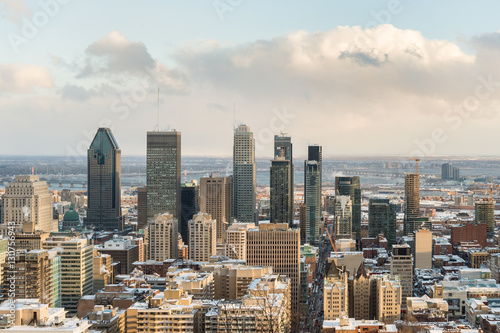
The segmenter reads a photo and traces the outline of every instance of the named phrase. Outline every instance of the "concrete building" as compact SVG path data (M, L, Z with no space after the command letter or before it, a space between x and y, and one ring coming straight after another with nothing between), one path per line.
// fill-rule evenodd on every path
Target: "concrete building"
M188 225L189 221L193 218L193 215L200 211L199 208L199 187L196 180L192 180L194 181L186 182L181 184L181 215L180 222L179 231L182 237L183 242L189 243L188 232L189 227Z
M149 226L149 252L150 250L149 259L157 261L162 261L166 259L177 259L178 255L178 225L177 221L172 214L165 213L163 214L158 214L154 217L154 221Z
M96 251L93 257L93 291L94 293L102 289L107 285L113 283L113 272L111 268L113 260L110 254L103 254L103 253Z
M391 266L390 268L391 276L398 277L400 282L401 288L401 309L406 309L406 299L413 296L412 292L413 290L413 257L411 253L411 248L406 244L404 245L397 245L393 246L393 254L391 260Z
M93 292L93 259L94 247L88 244L87 239L74 239L67 237L54 237L46 239L43 243L43 248L48 250L56 248L60 252L61 264L61 289L62 307L71 314L76 314L77 305L79 298Z
M243 260L247 261L247 251L246 247L247 239L247 234L248 230L257 227L252 223L233 223L226 231L225 255L231 259Z
M61 307L61 259L55 249L49 250L40 249L42 250L34 250L27 252L21 252L15 259L15 263L9 262L2 264L2 270L9 273L3 275L2 286L2 290L5 291L5 297L8 290L10 294L11 279L11 275L15 276L14 293L14 299L39 299L43 304L47 304L51 307Z
M404 231L404 235L408 236L413 234L413 232L416 228L416 220L420 215L420 195L419 178L419 174L413 173L408 173L405 177L405 204Z
M176 225L181 217L181 132L173 130L171 131L154 131L147 132L147 215L148 219L155 218L156 215L168 212L172 215ZM178 225L175 229L178 230Z
M371 279L363 264L362 264L354 276L349 279L349 316L358 320L363 319L369 319L375 317L371 305L374 303L372 302Z
M415 258L415 268L422 269L432 269L432 232L427 229L421 229L414 231L415 239L414 244L415 250L414 248Z
M460 179L460 171L458 167L454 167L453 165L448 163L444 163L441 167L441 179L444 180L450 180L459 181Z
M8 183L3 196L3 224L5 225L10 222L15 222L16 225L22 226L22 230L27 233L32 233L36 231L42 231L47 232L58 231L58 225L56 220L53 220L52 207L52 196L49 191L48 184L44 181L40 181L39 175L20 175L15 177L15 181Z
M111 333L126 333L126 309L118 309L111 306L95 305L93 310L88 314L86 318L91 325L91 330L93 331Z
M241 125L234 131L233 160L233 215L236 220L240 222L256 222L256 175L255 152L255 141L252 133L247 125Z
M323 333L333 333L337 332L346 333L358 333L362 332L383 333L397 333L398 331L396 325L390 324L386 324L382 322L375 320L357 320L353 318L349 318L345 316L343 316L334 320L327 320L323 321L322 330Z
M304 192L305 214L305 235L306 237L305 242L312 244L317 244L321 235L320 229L321 219L321 177L318 162L313 160L312 161L306 160L304 163Z
M348 273L344 267L338 266L333 263L330 268L325 278L323 292L324 298L323 302L324 320L333 320L340 317L344 314L349 314L349 304L348 281Z
M89 332L91 325L87 320L81 320L77 318L66 319L66 308L59 308L49 307L49 305L41 303L38 299L18 299L12 304L9 299L0 304L0 328L6 328L10 332L23 333L44 332L77 333L85 333Z
M497 253L490 256L489 267L489 268L491 272L491 277L498 283L500 283L500 254Z
M374 315L376 319L385 323L392 323L396 320L401 319L401 311L402 289L400 284L398 278L394 279L387 275L379 275L374 277L376 282L372 285L376 288L376 298Z
M192 217L194 218L189 221L189 259L196 261L209 261L210 258L216 254L216 220L212 219L210 214L200 212Z
M353 217L352 214L352 204L351 200L349 196L337 195L335 199L334 229L335 239L350 239L353 237L352 222Z
M272 266L275 273L284 275L291 279L292 310L298 311L299 305L300 267L300 234L298 229L292 229L285 223L275 224L261 223L257 229L249 229L247 235L247 264L254 266Z
M87 157L87 214L84 220L84 224L90 229L94 228L98 230L119 231L123 230L123 218L121 208L121 151L110 129L108 128L99 128L88 150Z
M116 234L111 240L107 241L101 246L96 246L97 251L98 251L102 254L107 254L111 256L113 262L120 262L120 274L127 274L133 271L133 263L139 260L139 247L134 244L132 237L128 236L121 237Z
M486 224L487 228L487 233L488 237L492 237L494 233L496 224L494 211L495 209L495 201L490 198L483 198L475 202L475 224Z
M220 174L211 174L210 177L204 177L200 178L200 210L201 212L210 214L217 224L217 243L224 243L226 235L225 232L232 222L231 213L232 215L232 177L221 177Z

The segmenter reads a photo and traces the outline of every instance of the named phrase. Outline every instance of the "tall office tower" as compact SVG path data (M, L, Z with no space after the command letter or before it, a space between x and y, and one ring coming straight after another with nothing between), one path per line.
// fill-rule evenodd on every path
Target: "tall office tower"
M247 240L247 232L248 230L256 227L254 223L233 223L226 231L226 246L225 251L226 255L229 259L242 260L247 260L246 244Z
M232 222L231 216L232 212L232 177L221 177L219 173L210 174L210 177L204 177L200 179L200 210L201 212L210 214L217 224L217 243L225 243L226 231L228 227Z
M345 269L345 267L339 267L333 262L324 280L324 299L323 304L324 316L324 320L334 320L344 315L348 315L349 313L348 279L348 273Z
M416 227L416 223L415 220L419 217L420 213L420 205L419 182L419 174L415 173L407 173L405 179L405 205L404 228L404 235L412 235Z
M158 214L170 213L176 221L179 221L181 216L181 132L174 131L165 131L147 132L147 213L148 219L154 218Z
M444 180L453 180L457 181L460 180L460 171L458 167L454 167L452 164L446 163L442 165L441 175L441 179Z
M156 261L163 261L167 259L178 259L178 224L176 219L174 219L172 214L165 213L163 214L157 214L154 218L154 222L149 225L149 259Z
M336 239L352 239L352 203L349 196L343 196L339 195L335 197L334 227L334 233Z
M491 237L494 235L495 225L495 218L494 214L495 206L495 201L490 198L484 198L475 202L475 225L483 223L487 225L487 237Z
M209 261L210 257L216 255L216 220L212 219L211 215L206 213L197 213L189 222L189 259L196 261Z
M402 291L401 309L406 309L406 301L408 297L412 297L413 269L413 257L411 253L411 249L409 245L406 244L402 245L393 245L393 252L391 262L391 276L398 277L401 285Z
M14 299L39 299L41 303L50 305L50 307L61 307L61 301L60 277L61 273L61 258L55 249L49 250L35 250L27 252L22 252L16 257L14 262L6 263L2 264L2 269L6 272L10 272L3 275L2 286L6 297L11 285L10 276L15 276L15 283L13 286L15 289Z
M234 135L233 158L233 217L239 222L256 222L256 175L255 152L255 141L252 133L247 125L240 125L235 131Z
M432 269L432 250L433 246L432 241L432 232L427 229L421 229L414 231L414 242L415 264L415 268L422 269Z
M306 224L306 208L305 203L301 203L299 206L299 227L300 231L301 245L305 244L306 242L307 237L306 236L306 229L307 231Z
M292 226L294 217L294 175L293 152L293 147L290 136L286 136L282 133L279 135L275 135L274 140L274 152L273 156L280 156L282 148L284 149L284 159L290 161L290 181L289 194L288 196L290 200L289 207L290 215L292 220L290 226Z
M291 279L292 285L291 291L292 297L292 308L295 312L299 310L300 273L300 236L299 229L291 229L287 223L262 223L255 229L249 229L247 235L247 264L250 266L273 266L273 272L285 275Z
M359 243L361 239L361 193L360 180L359 176L354 176L350 177L335 177L335 191L336 195L343 195L350 196L352 204L352 230L356 240Z
M53 220L52 211L52 196L49 191L47 183L39 180L39 175L20 175L15 177L15 181L8 183L3 196L3 224L5 225L10 222L14 222L22 226L23 231L27 233L31 233L35 231L43 231L47 232L58 231L58 224L56 220Z
M320 194L322 190L322 146L316 145L310 145L312 146L308 146L308 161L316 161L318 165L318 169L320 181Z
M56 248L59 253L61 260L61 275L60 279L61 287L61 304L71 315L76 315L78 302L80 298L93 292L93 260L94 246L88 244L87 239L74 239L67 237L54 237L46 239L43 243L43 248L48 250Z
M142 187L138 187L137 190L138 197L137 200L137 224L138 224L137 228L138 230L143 229L147 226L147 188L148 187L144 186Z
M320 174L317 161L312 160L310 161L304 161L304 191L305 213L305 226L306 242L312 244L317 244L321 235L320 227L321 219L321 174Z
M116 229L120 231L123 230L123 219L121 209L121 151L110 129L108 128L99 128L88 150L87 163L88 192L87 207L87 214L84 223L86 227L112 231Z
M282 148L279 154L281 154L271 161L270 176L270 217L271 223L288 223L292 228L294 219L293 208L293 198L291 198L292 192L291 188L293 188L291 173L291 161L285 159L285 148Z
M369 212L369 237L376 237L380 234L384 234L388 241L389 248L396 244L396 221L397 223L396 214L396 205L391 203L388 198L370 198L368 210Z
M184 242L187 243L189 242L188 228L189 229L188 223L193 217L193 215L199 212L199 204L198 200L199 196L199 187L196 180L184 183L181 184L181 208L180 233Z

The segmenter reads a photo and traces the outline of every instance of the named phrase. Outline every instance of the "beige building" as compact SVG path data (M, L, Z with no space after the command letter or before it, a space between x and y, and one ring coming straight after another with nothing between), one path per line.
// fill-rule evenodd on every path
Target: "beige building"
M218 174L213 174L209 177L204 177L200 178L200 211L211 215L213 219L216 219L217 227L217 243L224 243L228 226L232 223L231 215L232 205L232 177L222 177Z
M396 320L401 319L401 301L402 297L401 288L398 279L393 279L387 275L379 276L374 277L376 282L374 284L376 291L376 299L374 313L376 319L385 323L392 323Z
M216 220L212 219L211 215L207 213L203 213L199 213L194 215L192 220L189 220L188 224L189 236L189 259L196 261L209 261L209 257L216 255Z
M202 267L201 271L213 272L214 281L214 299L236 300L242 297L248 293L248 287L253 280L261 277L267 274L272 274L272 267L249 266L238 264L207 264Z
M178 259L178 223L176 219L174 219L172 214L165 213L155 215L154 222L149 225L149 250L150 252L149 259L157 261L163 261L167 259Z
M432 232L427 229L420 229L414 232L415 236L414 244L415 248L415 268L422 269L432 269Z
M290 321L290 280L282 276L270 274L252 281L247 296L238 300L222 302L205 314L205 332L209 333L222 332L234 333L241 332L264 332L268 333L275 332L291 332Z
M24 233L20 232L15 234L16 242L16 251L23 251L21 250L29 251L41 249L44 241L49 237L50 233L45 232L36 231L32 233Z
M52 195L49 191L48 184L44 181L40 181L39 175L17 175L14 182L9 182L6 188L3 197L3 224L10 222L14 222L22 226L24 232L44 231L47 232L58 231L58 225L57 220L53 220Z
M247 260L246 244L247 240L247 233L249 229L255 228L255 223L235 223L229 227L226 232L225 253L226 256L231 259L243 260Z
M412 297L413 283L413 257L409 245L406 244L402 245L393 245L393 254L391 260L391 275L394 277L398 277L401 285L402 292L401 305L401 309L406 309L406 300L408 297Z
M356 273L356 275L349 279L349 317L354 318L357 320L369 319L373 318L371 303L372 298L371 285L372 280L370 277L363 264L362 264Z
M166 287L173 289L177 289L181 288L196 299L213 300L215 288L214 285L214 276L212 272L203 272L186 269L180 270L175 269L175 267L170 267L166 281Z
M255 229L249 229L247 235L247 264L255 266L272 266L275 273L284 275L291 279L291 285L292 309L294 312L299 310L300 278L300 233L299 229L290 229L287 223L262 223Z
M106 306L102 305L96 305L93 310L86 317L91 325L91 328L93 331L110 333L126 333L126 309L117 309L110 305Z
M93 262L94 246L90 245L87 239L74 239L67 237L53 237L46 239L43 243L44 249L55 249L59 252L61 260L61 288L62 306L71 314L76 314L78 300L83 296L93 293Z
M348 275L349 274L345 271L345 267L337 267L333 262L324 281L324 287L323 291L324 297L323 305L324 313L324 320L333 320L349 313Z
M12 305L8 299L0 304L0 328L8 328L9 332L23 333L44 332L79 333L85 333L89 332L91 324L86 320L81 320L77 318L66 319L66 312L64 308L52 308L47 304L43 304L37 299L17 299Z
M102 289L107 285L113 282L113 277L111 265L113 262L111 255L102 253L95 250L93 257L93 291L94 293Z

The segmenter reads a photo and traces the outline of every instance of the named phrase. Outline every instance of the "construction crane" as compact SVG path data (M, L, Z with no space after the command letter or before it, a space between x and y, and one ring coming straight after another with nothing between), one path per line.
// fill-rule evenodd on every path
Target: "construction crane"
M416 161L416 174L418 175L419 173L418 168L418 164L420 160L419 158L410 158L410 160L412 160Z
M328 227L325 228L331 244L334 251L337 257L338 257L338 253L337 253L335 245L331 235L328 230Z

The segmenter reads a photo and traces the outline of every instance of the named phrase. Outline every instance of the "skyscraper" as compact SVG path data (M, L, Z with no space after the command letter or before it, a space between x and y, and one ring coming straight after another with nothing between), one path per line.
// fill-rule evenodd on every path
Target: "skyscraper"
M352 203L349 196L338 195L335 199L334 230L336 239L348 239L352 238Z
M335 191L336 195L342 195L351 197L352 209L352 230L355 235L356 240L359 242L361 238L361 195L360 180L359 176L354 176L350 177L335 177Z
M240 125L235 131L234 135L233 158L233 202L234 218L239 222L256 222L256 176L255 153L255 141L252 133L247 125Z
M123 230L123 219L121 209L121 151L110 129L108 128L99 128L88 150L87 166L88 168L88 201L87 215L83 223L88 227L103 230Z
M40 181L39 175L20 175L15 177L15 181L8 183L3 196L3 223L15 222L17 224L22 225L23 232L31 233L35 231L43 231L47 232L58 231L58 226L57 221L52 219L52 196L49 191L48 184L44 181Z
M321 194L322 186L322 146L316 145L311 145L309 146L308 147L308 160L311 161L316 161L318 165L318 170L320 178L320 192Z
M396 216L396 205L390 203L389 199L385 198L370 198L368 210L369 212L369 237L377 237L378 234L384 234L387 239L390 248L396 244L396 225L397 221Z
M427 229L420 229L414 231L414 246L415 260L415 264L414 268L423 269L432 269L432 232Z
M217 173L215 174L211 174L210 177L204 177L200 179L200 210L201 212L210 214L217 224L217 243L225 243L226 231L228 227L232 222L231 213L232 215L232 177L222 177Z
M156 261L163 261L167 259L178 259L178 223L176 219L174 219L172 214L164 213L162 214L157 214L154 218L154 222L149 225L150 230L149 231L150 236L149 239L149 252L150 250L149 259Z
M181 132L173 131L165 131L147 132L147 212L148 220L158 214L168 213L172 214L174 219L179 220L181 215Z
M291 281L292 309L298 312L299 306L300 268L300 234L298 229L290 229L287 223L262 223L255 229L249 229L247 233L247 264L251 266L272 266L275 273L286 275Z
M138 187L137 190L137 225L138 223L137 229L144 229L147 225L147 188L148 187L144 186L142 187Z
M182 238L185 243L189 243L188 234L188 230L189 228L188 223L193 217L193 215L199 212L199 187L196 180L192 181L181 184L181 210L180 231Z
M292 224L294 217L294 174L293 151L293 147L290 136L286 136L282 133L279 135L275 135L274 140L274 152L273 156L279 156L283 147L285 160L290 161L290 179L291 177L289 192L290 203L289 205L290 213L289 213L292 218Z
M460 171L458 167L454 167L452 164L446 163L442 165L441 169L441 179L444 180L453 180L457 181L460 180Z
M405 179L405 205L404 228L404 235L412 235L415 228L416 220L420 214L420 205L419 182L419 174L415 173L407 173Z
M285 156L285 148L283 147L275 159L271 161L270 176L270 219L272 223L288 223L291 227L293 223L293 199L291 198L292 192L291 188L293 188L291 172L291 164L290 160L287 160Z
M306 161L304 163L304 191L305 213L305 225L306 243L315 244L319 241L320 234L321 212L321 176L318 168L318 164L316 160Z

